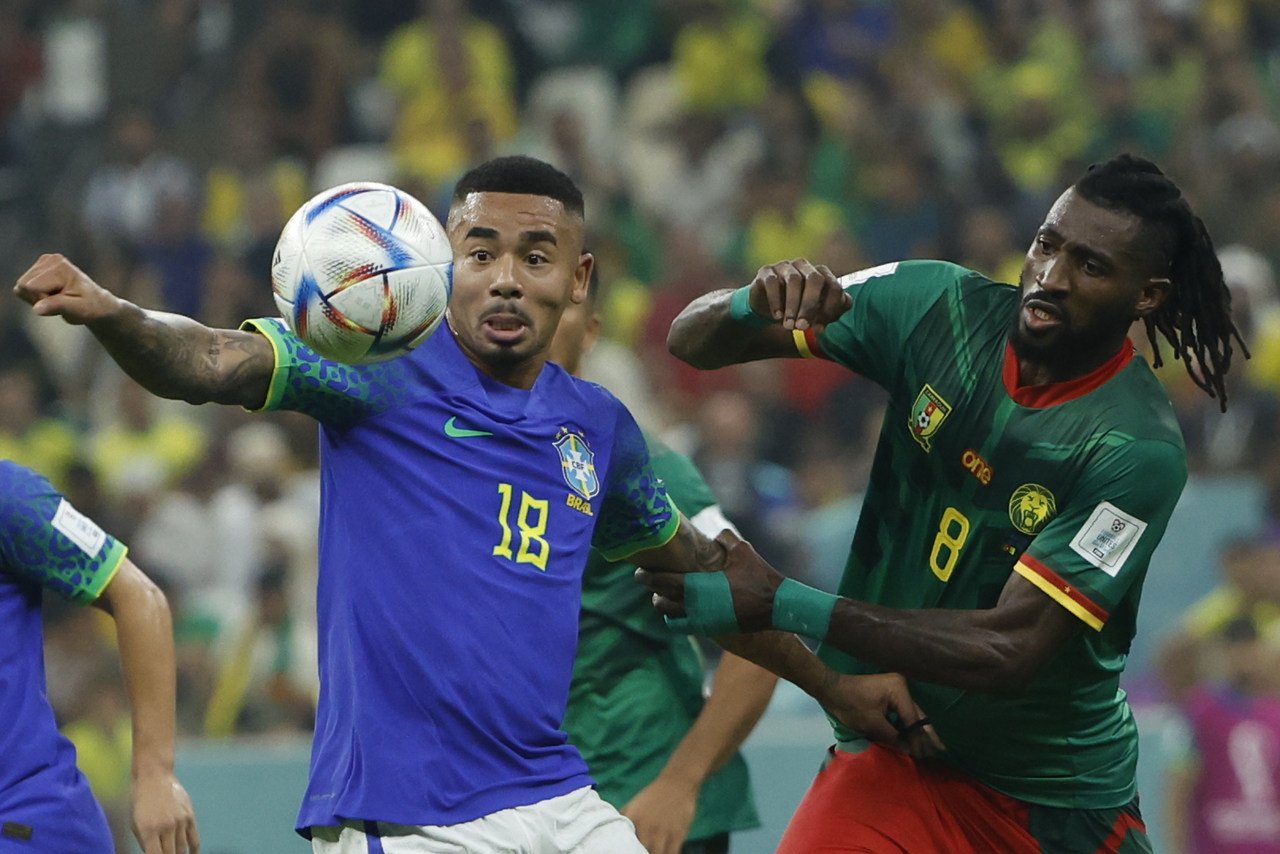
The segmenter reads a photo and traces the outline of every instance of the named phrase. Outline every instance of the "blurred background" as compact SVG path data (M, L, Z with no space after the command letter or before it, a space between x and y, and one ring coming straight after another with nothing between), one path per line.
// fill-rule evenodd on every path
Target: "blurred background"
M849 548L882 406L880 391L833 365L772 362L701 374L674 361L663 346L670 320L697 294L745 283L763 263L804 255L841 273L903 257L946 257L1010 283L1047 206L1090 163L1127 150L1156 159L1182 186L1216 240L1252 358L1231 373L1229 414L1188 382L1179 362L1161 371L1186 434L1193 477L1146 583L1139 633L1125 678L1143 727L1143 806L1158 841L1197 785L1190 746L1199 708L1225 690L1270 697L1280 691L1280 296L1280 2L1260 0L423 0L0 0L0 277L11 283L41 252L61 251L117 294L223 326L275 312L269 293L269 256L286 217L314 191L349 180L389 181L415 194L443 219L453 182L471 165L501 153L531 153L564 168L582 187L602 286L605 335L587 370L626 401L644 425L695 457L736 525L782 569L814 585L833 588ZM40 470L118 538L171 597L179 645L181 773L195 797L208 854L307 850L290 831L302 785L316 688L313 616L317 491L315 425L306 419L158 401L124 378L83 330L36 318L15 298L0 299L0 454ZM123 840L128 833L128 722L110 635L94 612L48 602L49 694ZM806 698L782 689L748 749L767 826L736 838L736 852L770 851L819 761L830 734ZM1280 827L1280 806L1269 783L1237 812ZM1265 731L1258 754L1280 762L1280 732Z

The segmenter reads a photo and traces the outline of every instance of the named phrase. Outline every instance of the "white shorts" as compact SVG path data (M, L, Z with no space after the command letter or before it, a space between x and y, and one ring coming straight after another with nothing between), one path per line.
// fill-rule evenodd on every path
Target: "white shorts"
M312 828L313 854L646 854L636 836L632 822L599 797L592 787L583 787L567 794L532 804L498 811L469 822L445 826L410 826L376 822L347 822L341 828L331 827ZM365 830L374 830L376 835L369 835Z

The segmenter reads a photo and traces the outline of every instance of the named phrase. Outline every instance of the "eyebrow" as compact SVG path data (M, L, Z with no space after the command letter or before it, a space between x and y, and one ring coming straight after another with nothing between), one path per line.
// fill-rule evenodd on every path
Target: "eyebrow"
M1077 241L1072 248L1072 252L1100 262L1106 266L1114 268L1117 262L1115 258L1099 249ZM1044 225L1038 230L1037 235L1046 235L1051 236L1060 241L1065 241L1063 235L1051 226Z
M552 232L545 230L524 231L521 235L522 242L527 244L536 243L548 243L554 246L558 244L555 236Z
M543 230L532 230L521 233L520 237L522 244L547 243L553 246L558 245L556 237L551 231ZM473 226L467 232L465 237L482 239L497 240L500 236L497 230L489 227L479 226Z

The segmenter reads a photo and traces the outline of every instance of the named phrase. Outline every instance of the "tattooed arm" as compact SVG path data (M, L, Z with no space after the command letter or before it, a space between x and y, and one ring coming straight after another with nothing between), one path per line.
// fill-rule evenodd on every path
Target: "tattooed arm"
M31 305L39 316L61 316L69 323L86 326L125 372L155 395L195 403L214 402L259 408L266 400L274 367L274 352L268 340L258 333L210 328L184 316L145 310L108 292L61 255L44 255L19 279L14 292Z

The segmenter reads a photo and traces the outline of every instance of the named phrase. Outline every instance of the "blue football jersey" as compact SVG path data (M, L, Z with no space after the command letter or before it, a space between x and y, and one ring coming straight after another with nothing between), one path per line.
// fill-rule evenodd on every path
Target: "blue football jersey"
M91 603L102 591L125 559L125 547L80 513L41 476L9 460L0 460L0 722L0 850L110 852L114 848L104 815L75 764L74 746L59 733L46 693L40 592L46 587L78 603Z
M449 825L550 798L591 784L585 764L562 730L575 653L582 574L592 543L615 559L667 542L679 526L679 515L651 468L644 439L628 411L611 394L548 363L530 391L492 381L467 359L446 324L417 350L390 362L354 367L320 358L275 319L247 322L275 347L276 367L264 408L302 411L320 421L321 479L318 603L321 688L309 783L298 821L299 830L351 820L377 820L410 825Z

